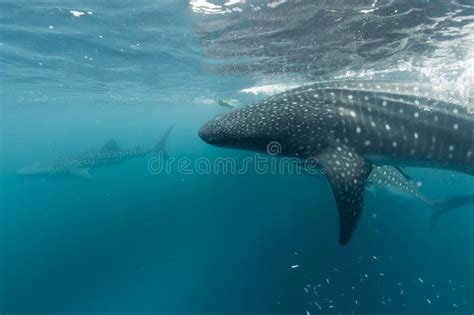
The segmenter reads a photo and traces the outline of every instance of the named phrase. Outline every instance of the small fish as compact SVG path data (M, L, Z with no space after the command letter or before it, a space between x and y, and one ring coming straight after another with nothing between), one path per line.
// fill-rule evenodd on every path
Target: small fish
M238 101L234 99L220 99L216 101L217 104L221 106L229 109L233 109L236 108L236 103L237 105Z
M320 309L318 310L322 310L322 307L317 303L319 302L315 302L316 306Z

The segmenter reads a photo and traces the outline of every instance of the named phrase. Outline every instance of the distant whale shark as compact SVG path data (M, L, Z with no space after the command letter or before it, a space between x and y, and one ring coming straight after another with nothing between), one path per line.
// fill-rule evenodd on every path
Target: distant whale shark
M400 168L387 165L373 165L372 170L367 180L366 187L371 191L377 189L382 189L397 195L418 200L432 209L433 211L430 215L430 228L434 228L438 222L439 218L451 210L464 207L474 203L474 194L452 196L444 199L430 199L420 191L418 183L404 173ZM302 165L303 171L319 179L324 179L323 175L317 170L308 170Z
M112 164L116 164L132 158L143 156L155 152L161 152L165 158L167 155L165 148L166 142L173 127L169 127L164 134L159 142L153 147L146 149L139 147L128 149L121 149L114 140L110 140L98 150L79 153L45 162L39 162L27 167L23 168L18 171L18 175L34 176L67 176L71 175L90 180L94 179L89 170L99 167Z
M312 84L279 94L257 103L221 114L204 125L199 132L200 137L207 143L218 146L264 152L270 143L279 143L282 155L315 161L327 176L334 194L339 215L339 243L343 245L349 242L362 214L365 188L374 163L381 165L396 165L447 169L474 175L474 114L461 105L433 98L429 88L410 83L353 81L338 81Z

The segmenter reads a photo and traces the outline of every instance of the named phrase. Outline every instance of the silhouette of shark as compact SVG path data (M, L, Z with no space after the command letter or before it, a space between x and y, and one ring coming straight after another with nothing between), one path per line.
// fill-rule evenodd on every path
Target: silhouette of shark
M98 150L79 153L45 162L39 162L27 167L23 168L18 171L18 175L33 176L66 176L70 175L77 176L83 179L92 180L95 178L90 174L90 170L99 167L112 164L116 164L134 158L144 156L150 153L157 152L162 152L164 157L168 156L165 147L168 138L174 126L170 126L166 131L158 143L153 147L146 149L139 147L128 149L121 149L114 140L110 140Z

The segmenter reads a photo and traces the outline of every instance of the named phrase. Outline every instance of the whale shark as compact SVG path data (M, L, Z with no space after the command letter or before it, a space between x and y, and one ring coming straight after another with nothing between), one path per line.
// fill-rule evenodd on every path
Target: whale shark
M386 165L373 165L372 170L367 180L367 190L374 193L379 189L386 191L395 195L416 200L432 209L432 211L429 216L430 220L430 228L433 229L437 225L440 218L444 215L452 210L464 207L474 203L474 194L458 195L449 197L442 199L433 199L429 198L419 190L421 183L406 175L404 171L397 167ZM316 169L307 169L302 164L302 170L308 174L320 180L325 180L320 171Z
M258 102L220 114L202 126L198 133L202 140L211 145L235 149L265 152L270 145L278 144L280 156L313 161L324 173L329 181L335 198L339 221L339 244L344 245L349 244L363 212L365 187L374 165L388 165L433 168L439 168L474 175L474 115L471 108L439 97L427 86L413 82L329 81L304 86L275 95Z
M137 147L125 149L119 147L115 140L109 140L98 150L94 150L78 153L44 162L38 162L30 166L21 169L17 172L19 175L30 176L76 176L83 179L92 180L95 178L90 174L90 170L107 165L116 164L134 158L143 156L155 152L162 152L164 158L168 157L165 147L168 138L174 126L170 126L166 131L160 140L152 147L146 149L141 147Z

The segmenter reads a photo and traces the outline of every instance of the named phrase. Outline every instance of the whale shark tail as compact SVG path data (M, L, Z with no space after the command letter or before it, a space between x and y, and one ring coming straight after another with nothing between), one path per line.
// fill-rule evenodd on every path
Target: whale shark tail
M169 156L166 150L166 143L168 139L170 134L174 127L174 124L167 129L161 138L153 148L153 150L157 153L161 152L162 153L164 158L168 160Z
M474 204L474 193L469 195L460 195L447 198L448 199L431 201L430 204L435 211L431 214L430 219L430 229L433 230L436 228L441 217L452 210L464 207L470 205Z

